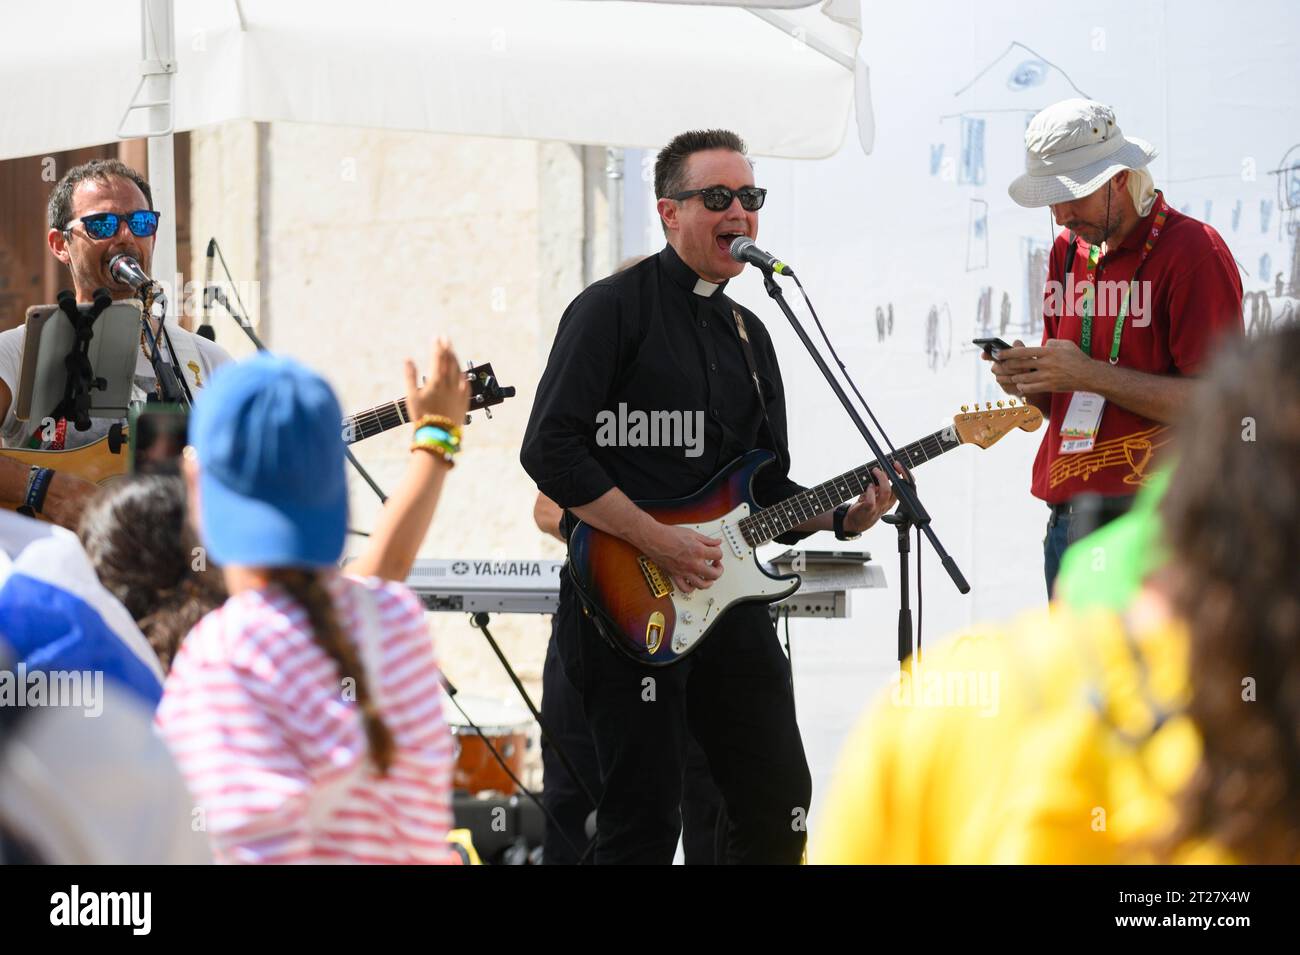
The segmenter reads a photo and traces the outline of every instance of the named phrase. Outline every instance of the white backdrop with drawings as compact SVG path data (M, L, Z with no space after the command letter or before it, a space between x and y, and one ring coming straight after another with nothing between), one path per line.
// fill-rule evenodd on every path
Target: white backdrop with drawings
M1280 0L1234 4L1230 12L1213 0L1138 4L1105 0L1072 17L1059 7L995 0L977 6L946 0L921 4L865 4L863 54L871 67L877 136L874 155L864 157L850 136L837 156L821 161L757 160L757 182L770 190L758 242L796 267L832 339L896 445L941 428L962 405L1002 398L969 340L979 334L1039 341L1046 251L1057 231L1047 210L1022 210L1007 197L1006 186L1023 168L1023 129L1034 112L1054 101L1081 94L1113 105L1121 129L1156 145L1152 176L1175 208L1213 225L1224 237L1242 269L1248 327L1293 321L1300 304L1300 263L1296 224L1300 209L1300 70L1293 44L1300 31L1300 7ZM927 545L923 553L924 637L929 642L977 621L1004 620L1045 603L1041 548L1047 509L1027 491L1040 433L1013 433L989 450L961 448L918 470L917 478L936 530L973 585L969 596L958 595ZM799 716L814 777L813 823L844 736L867 700L896 672L897 559L893 529L881 524L860 542L887 571L890 590L855 593L850 621L795 621L792 634ZM868 460L860 439L751 268L728 289L765 321L779 349L787 395L795 479L812 484ZM641 217L645 252L662 245L648 187L641 186ZM828 534L805 546L835 547Z

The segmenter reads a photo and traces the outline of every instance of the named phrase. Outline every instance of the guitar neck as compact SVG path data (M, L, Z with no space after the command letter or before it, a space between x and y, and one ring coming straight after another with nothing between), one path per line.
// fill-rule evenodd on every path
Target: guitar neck
M877 468L891 471L875 460L774 505L762 509L738 522L744 538L753 548L766 543L818 515L834 509L842 503L856 499L872 484L871 471ZM955 429L949 426L898 449L894 458L910 470L960 445L961 441Z
M345 418L342 424L342 432L345 444L352 444L409 422L409 416L405 400L397 399Z

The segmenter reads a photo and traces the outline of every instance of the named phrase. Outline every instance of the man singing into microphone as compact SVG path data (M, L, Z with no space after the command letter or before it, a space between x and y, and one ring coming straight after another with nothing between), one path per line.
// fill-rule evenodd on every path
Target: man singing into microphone
M671 575L675 587L685 592L711 586L720 574L721 543L684 528L658 523L632 501L691 495L735 457L762 446L778 458L758 475L754 490L759 503L771 504L804 490L789 478L785 399L776 355L764 324L725 294L726 283L744 268L728 254L734 238L755 237L766 190L757 188L742 140L730 131L683 132L658 153L655 170L657 207L668 243L660 253L585 289L561 318L525 436L520 460L541 491L575 517L629 541ZM604 789L597 810L597 863L669 863L677 843L688 726L705 753L729 815L728 862L798 863L803 850L811 781L795 717L789 670L765 605L744 603L727 611L706 643L673 667L650 670L628 661L606 644L583 615L569 576L563 577L554 635L566 672L581 695L594 740ZM621 408L701 422L702 437L675 447L629 439L624 447L597 428L600 412L618 413ZM875 473L880 485L840 512L816 516L778 540L789 544L817 530L835 530L845 539L868 528L894 503L883 473ZM741 336L747 336L762 395L757 392Z
M110 262L118 255L131 256L147 276L150 272L158 215L153 209L150 185L139 173L119 161L98 159L68 170L52 191L48 205L48 241L52 254L70 270L77 303L90 303L97 288L106 288L114 300L133 299L136 290L110 275ZM25 338L25 326L0 333L0 438L6 446L58 451L85 446L105 436L116 420L91 418L91 429L79 432L68 420L56 421L52 430L37 420L19 421L14 416L14 396L17 391ZM33 511L65 526L74 527L86 498L97 486L72 475L29 466L0 455L0 498L28 501ZM217 344L190 333L172 321L166 328L176 353L178 367L192 393L207 384L215 368L231 359ZM137 356L132 399L141 403L156 392L155 372L141 340L141 353Z

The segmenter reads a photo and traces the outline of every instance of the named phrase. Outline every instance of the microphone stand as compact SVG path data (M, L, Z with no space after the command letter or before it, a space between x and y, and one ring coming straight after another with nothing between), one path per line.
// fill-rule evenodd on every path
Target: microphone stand
M66 317L74 330L74 342L64 360L66 375L63 399L51 410L51 417L71 420L78 431L88 430L90 426L91 391L106 389L108 382L101 377L96 377L88 357L89 345L94 336L93 327L99 316L113 303L105 287L94 290L92 305L83 314L72 292L65 290L58 293L58 308Z
M168 356L175 357L165 325L166 299L158 285L152 281L140 288L139 295L142 305L141 317L144 340L148 345L147 355L154 369L159 388L158 398L162 401L188 408L193 405L193 397L183 377L178 376L174 367L168 357L162 353L160 346L161 340L166 340ZM156 302L161 304L161 313L158 319L158 333L154 332L152 323L154 306Z
M907 555L910 550L908 532L913 525L924 533L939 556L943 567L960 593L968 593L970 588L955 561L946 551L933 530L930 516L922 504L910 479L901 479L886 463L892 461L883 451L787 302L771 271L764 268L764 285L769 295L779 306L878 462L885 468L898 500L898 513L902 522L898 524L899 553L903 567L899 625L899 667L912 653L912 635L906 567Z
M914 525L908 513L901 507L894 513L883 515L881 520L896 527L900 569L900 606L898 618L898 645L897 649L900 672L907 671L910 676L913 648L913 639L912 616L910 606L910 588L908 558L911 549L910 542L910 531Z

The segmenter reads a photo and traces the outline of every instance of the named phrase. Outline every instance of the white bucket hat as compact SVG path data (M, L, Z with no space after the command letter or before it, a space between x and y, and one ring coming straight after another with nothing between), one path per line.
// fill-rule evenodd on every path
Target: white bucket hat
M1027 172L1013 181L1008 190L1010 197L1022 207L1040 207L1072 201L1087 196L1103 186L1108 179L1122 169L1142 169L1158 154L1149 143L1135 138L1126 138L1116 123L1113 109L1097 102L1076 97L1051 105L1034 116L1026 130Z

